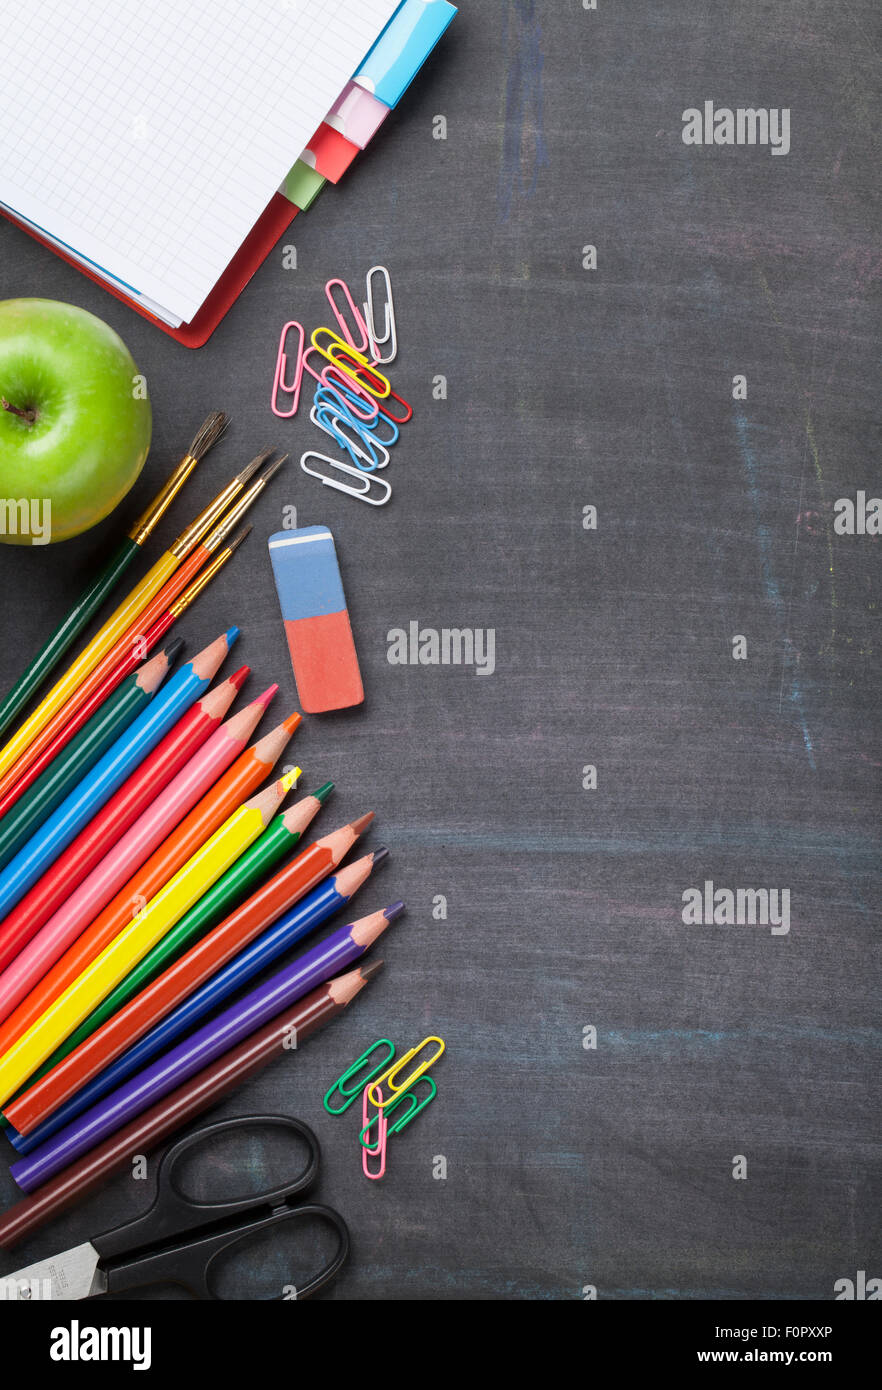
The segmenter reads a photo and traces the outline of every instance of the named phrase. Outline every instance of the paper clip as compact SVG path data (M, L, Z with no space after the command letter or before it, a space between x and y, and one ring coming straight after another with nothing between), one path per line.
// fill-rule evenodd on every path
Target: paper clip
M373 400L374 412L371 417L363 416L358 409L364 402L346 386L333 384L324 384L315 391L314 406L325 406L332 409L339 409L349 416L360 426L369 426L373 428L379 416L379 408L377 402Z
M342 394L348 401L351 412L359 419L369 423L375 420L379 413L379 402L363 387L339 368L329 364L322 371L320 380L323 385ZM369 409L369 413L362 413L366 405Z
M381 1117L387 1119L387 1136L400 1132L437 1096L437 1087L431 1076L425 1075L417 1079L415 1086L425 1084L430 1090L424 1099L420 1101L414 1090L403 1092L396 1096L362 1128L359 1137L362 1146L370 1152L372 1148L368 1135L369 1130ZM405 1101L410 1102L410 1108L393 1123L389 1118L394 1110Z
M366 345L370 350L375 365L386 365L394 361L397 355L397 338L394 305L389 271L385 266L377 265L370 269L366 277L366 300L363 307L368 341ZM372 278L376 274L381 274L386 292L384 327L382 337L377 333ZM391 343L391 350L388 356L380 356L379 348Z
M379 1123L377 1144L373 1147L362 1145L362 1165L364 1175L372 1180L379 1180L384 1176L386 1169L386 1161L388 1125L382 1110L378 1114ZM363 1093L362 1118L365 1129L373 1122L368 1119L368 1093L370 1086L370 1081L365 1087ZM372 1157L380 1157L379 1171L371 1173L368 1160Z
M395 1046L389 1039L381 1038L368 1047L356 1060L332 1085L326 1093L323 1100L324 1109L333 1115L339 1115L344 1113L375 1075L380 1070L390 1062L395 1054ZM382 1046L388 1047L388 1052L382 1060L371 1068L353 1088L347 1089L346 1084L370 1058L375 1051ZM335 1109L330 1103L330 1099L336 1091L345 1098L344 1104Z
M363 353L352 347L326 326L320 326L311 334L311 341L314 348L332 364L361 384L374 396L383 399L391 394L391 384L384 375L374 370L368 358ZM322 346L319 337L325 333L330 341L329 346Z
M275 369L271 400L272 411L278 418L289 418L295 416L298 410L304 364L305 331L298 321L288 321L281 331ZM288 383L285 379L288 357L285 350L287 335L291 328L297 329L299 334L299 344L297 353L295 378L293 383ZM291 408L284 411L279 409L277 403L280 390L285 395L294 396Z
M303 355L303 368L316 382L320 386L324 384L323 377L324 370L329 370L329 368L323 368L321 372L313 368L309 360L313 354L324 356L313 346L307 348Z
M367 474L362 470L342 460L335 460L316 451L310 450L303 454L300 462L302 470L310 476L317 478L326 486L374 506L383 506L388 502L392 494L392 487L387 481L372 474ZM319 459L334 469L358 480L361 486L355 487L349 486L308 467L306 461L311 458ZM379 498L369 496L373 485L385 494Z
M409 422L413 415L413 407L396 393L390 389L388 397L383 397L383 407L381 407L382 413L389 419L400 426ZM396 417L391 415L387 407L388 401L393 399L396 400L405 407L406 413L400 417Z
M328 281L325 287L325 292L333 313L347 342L356 350L363 353L372 350L367 325L353 299L348 286L342 279L336 278ZM355 340L343 312L338 308L332 292L333 288L338 286L343 290L346 306L350 311L357 330L361 337L360 343Z
M400 432L398 424L386 413L379 410L376 420L369 422L359 422L362 433L371 437L380 446L386 448L394 446L400 438ZM377 430L384 426L389 430L390 436L386 438L381 437Z
M445 1050L446 1043L437 1036L429 1036L399 1059L376 1080L372 1082L369 1088L370 1092L375 1093L380 1085L385 1084L393 1094L388 1101L377 1101L371 1093L370 1100L379 1110L389 1103L394 1097L405 1091L437 1061ZM394 1078L420 1051L430 1043L437 1043L438 1047L434 1055L415 1069L405 1082L396 1085Z
M389 452L382 443L368 434L366 425L361 425L348 413L335 408L313 406L310 413L310 420L338 443L349 455L353 462L360 471L370 473L386 467L390 460ZM346 429L353 431L360 443L347 436ZM365 446L370 452L366 453L360 444Z

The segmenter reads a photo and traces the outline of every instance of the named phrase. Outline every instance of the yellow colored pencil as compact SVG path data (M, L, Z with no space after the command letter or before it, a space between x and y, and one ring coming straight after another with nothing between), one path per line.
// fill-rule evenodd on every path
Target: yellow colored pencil
M101 953L0 1059L0 1105L6 1101L148 952L263 832L288 791L295 785L301 771L297 767L238 808Z

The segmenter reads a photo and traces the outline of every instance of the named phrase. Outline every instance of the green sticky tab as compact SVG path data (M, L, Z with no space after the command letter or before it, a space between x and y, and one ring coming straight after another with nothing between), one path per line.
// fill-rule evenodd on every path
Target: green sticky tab
M281 189L281 193L301 211L307 210L326 183L326 179L302 160L298 159L286 177Z

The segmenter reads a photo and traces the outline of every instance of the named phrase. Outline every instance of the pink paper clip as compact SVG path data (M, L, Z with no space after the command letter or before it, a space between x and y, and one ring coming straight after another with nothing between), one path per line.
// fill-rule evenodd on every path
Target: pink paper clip
M327 365L322 372L320 380L325 385L335 390L341 389L354 395L368 407L367 411L360 410L350 396L348 405L353 415L367 423L371 423L377 420L379 413L379 406L374 397L354 378L340 368L333 365Z
M364 1175L371 1180L379 1180L384 1176L386 1169L386 1158L388 1123L381 1110L379 1117L379 1134L377 1144L373 1149L361 1144L362 1152L362 1163ZM370 1081L365 1087L363 1092L362 1121L364 1127L370 1122L368 1093L371 1088ZM369 1157L380 1157L380 1168L378 1172L370 1172L368 1163ZM380 1090L378 1094L381 1103L383 1098Z
M326 295L343 336L348 343L359 352L367 352L371 347L368 328L364 318L354 301L348 286L342 279L336 278L328 281L325 288ZM345 318L345 312L339 309L334 299L333 288L338 286L343 290L346 306L350 311L357 331L361 337L361 342L357 342Z
M310 346L304 353L302 358L303 368L319 385L327 384L323 378L323 372L316 370L310 363L310 357L314 355L325 358L324 356L315 346Z
M278 418L290 418L297 414L301 389L304 360L305 330L298 321L288 321L282 329L279 342L271 399L271 409ZM288 333L291 328L297 329L299 334L299 343L297 352L295 378L293 383L287 382L285 378L288 361L286 350L286 342ZM293 397L293 404L289 410L279 410L277 402L280 390L284 395Z

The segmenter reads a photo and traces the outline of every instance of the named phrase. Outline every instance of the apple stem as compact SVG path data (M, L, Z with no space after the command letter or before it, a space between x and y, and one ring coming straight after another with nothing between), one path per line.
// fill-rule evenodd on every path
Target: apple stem
M0 403L4 409L32 423L36 421L36 411L33 409L22 409L13 405L4 398L0 397Z

